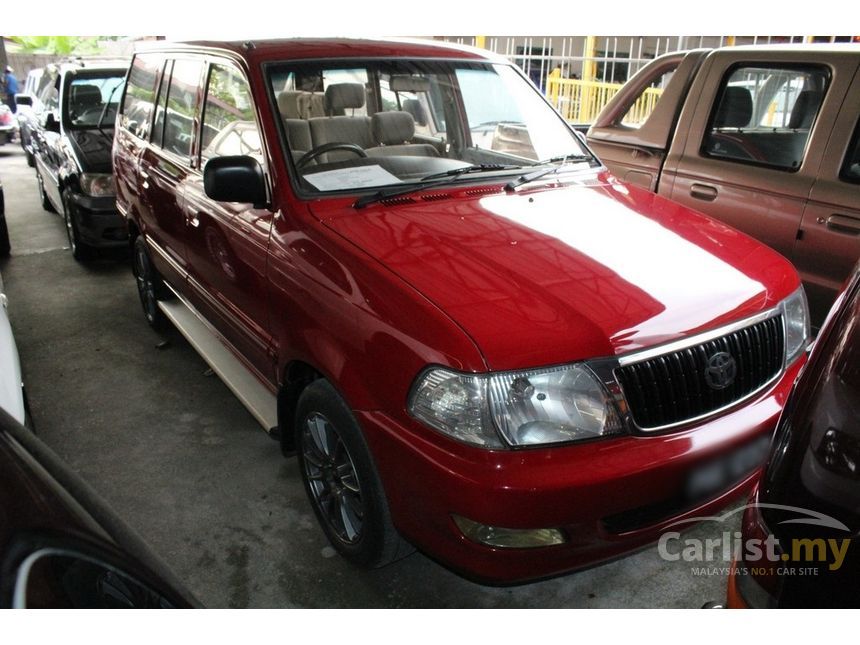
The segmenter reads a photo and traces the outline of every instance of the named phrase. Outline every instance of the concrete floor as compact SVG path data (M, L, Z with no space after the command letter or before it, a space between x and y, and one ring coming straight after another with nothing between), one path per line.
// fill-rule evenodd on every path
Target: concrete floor
M335 555L318 526L304 494L295 459L286 460L256 422L175 330L159 337L144 321L126 256L104 258L82 266L69 253L61 218L41 209L34 170L27 167L21 148L15 144L0 146L0 172L5 194L13 257L0 263L37 433L84 478L133 526L207 607L538 607L700 607L705 601L725 598L725 577L692 575L689 563L662 561L655 547L593 569L534 584L505 588L484 587L464 580L418 552L387 568L369 572L357 570ZM690 531L689 536L702 538L738 528L734 523L702 525Z

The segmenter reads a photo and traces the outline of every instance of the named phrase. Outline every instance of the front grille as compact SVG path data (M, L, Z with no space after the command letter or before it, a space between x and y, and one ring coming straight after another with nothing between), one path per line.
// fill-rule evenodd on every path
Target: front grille
M784 336L782 316L778 315L763 321L701 344L615 369L615 375L623 391L634 422L641 429L656 429L677 424L704 416L738 402L760 389L777 375L782 368L784 352ZM734 360L736 367L734 381L721 389L713 387L715 376L705 375L714 356L723 352L729 354Z

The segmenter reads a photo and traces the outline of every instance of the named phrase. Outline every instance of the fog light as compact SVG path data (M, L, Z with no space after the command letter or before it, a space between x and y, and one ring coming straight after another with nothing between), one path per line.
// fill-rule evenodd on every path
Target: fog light
M532 548L550 546L565 543L566 539L561 531L553 528L531 529L513 529L490 526L478 523L460 516L452 515L454 521L463 534L472 541L499 548Z

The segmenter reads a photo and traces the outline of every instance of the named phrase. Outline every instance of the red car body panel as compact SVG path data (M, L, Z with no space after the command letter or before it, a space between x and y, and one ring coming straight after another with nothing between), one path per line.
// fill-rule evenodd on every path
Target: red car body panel
M634 511L674 497L692 468L714 456L771 433L802 361L797 361L769 391L728 414L681 432L656 436L630 436L559 447L511 451L487 451L431 435L418 422L405 418L396 420L381 412L363 412L358 416L375 456L398 529L410 540L461 573L484 582L497 583L535 579L596 564L655 541L668 525L682 518L707 514L747 495L758 474L757 470L717 496L636 530L617 534L609 532L602 521L609 516ZM452 512L491 526L513 528L562 527L571 542L542 549L499 549L476 544L463 537L451 520Z
M738 231L639 188L621 184L608 173L572 173L562 186L552 184L508 194L498 185L495 194L468 196L481 188L426 192L415 197L413 204L394 206L380 204L357 211L339 199L316 202L310 208L330 226L379 260L450 315L479 346L491 370L507 370L543 366L624 353L679 339L771 308L799 285L781 256Z
M272 197L271 212L258 214L272 225L267 245L246 245L243 254L265 253L265 262L252 262L266 279L243 282L244 296L269 309L259 333L268 339L272 364L270 388L281 388L295 364L308 364L330 381L353 409L370 446L387 495L394 524L409 540L456 570L483 581L510 583L560 573L612 558L655 540L664 524L720 506L747 491L753 474L708 501L621 536L606 531L601 518L665 501L698 462L771 431L802 358L762 392L718 416L662 434L626 436L550 448L490 451L460 443L416 421L407 412L408 394L417 376L431 364L466 372L531 368L617 355L686 337L770 309L800 285L796 272L783 257L733 229L648 192L622 184L605 171L577 170L505 194L500 183L468 181L410 195L411 199L354 209L355 196L304 199L297 193L281 143L277 109L268 98L263 66L266 61L323 58L363 59L400 57L487 60L480 55L427 44L327 40L277 43L191 45L184 48L233 59L246 72L255 98ZM570 543L540 549L495 549L466 540L452 521L452 513L506 528L563 527ZM118 133L114 152L118 191L137 184ZM129 218L145 233L147 224L128 199ZM168 276L171 269L155 254L152 261ZM213 282L213 299L228 299Z

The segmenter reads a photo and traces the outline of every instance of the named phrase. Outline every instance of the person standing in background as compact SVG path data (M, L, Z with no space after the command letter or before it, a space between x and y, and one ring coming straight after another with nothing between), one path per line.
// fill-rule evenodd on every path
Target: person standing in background
M14 75L14 69L10 66L6 66L4 75L5 87L5 95L4 100L14 114L16 111L15 95L18 91L18 83L17 79Z

